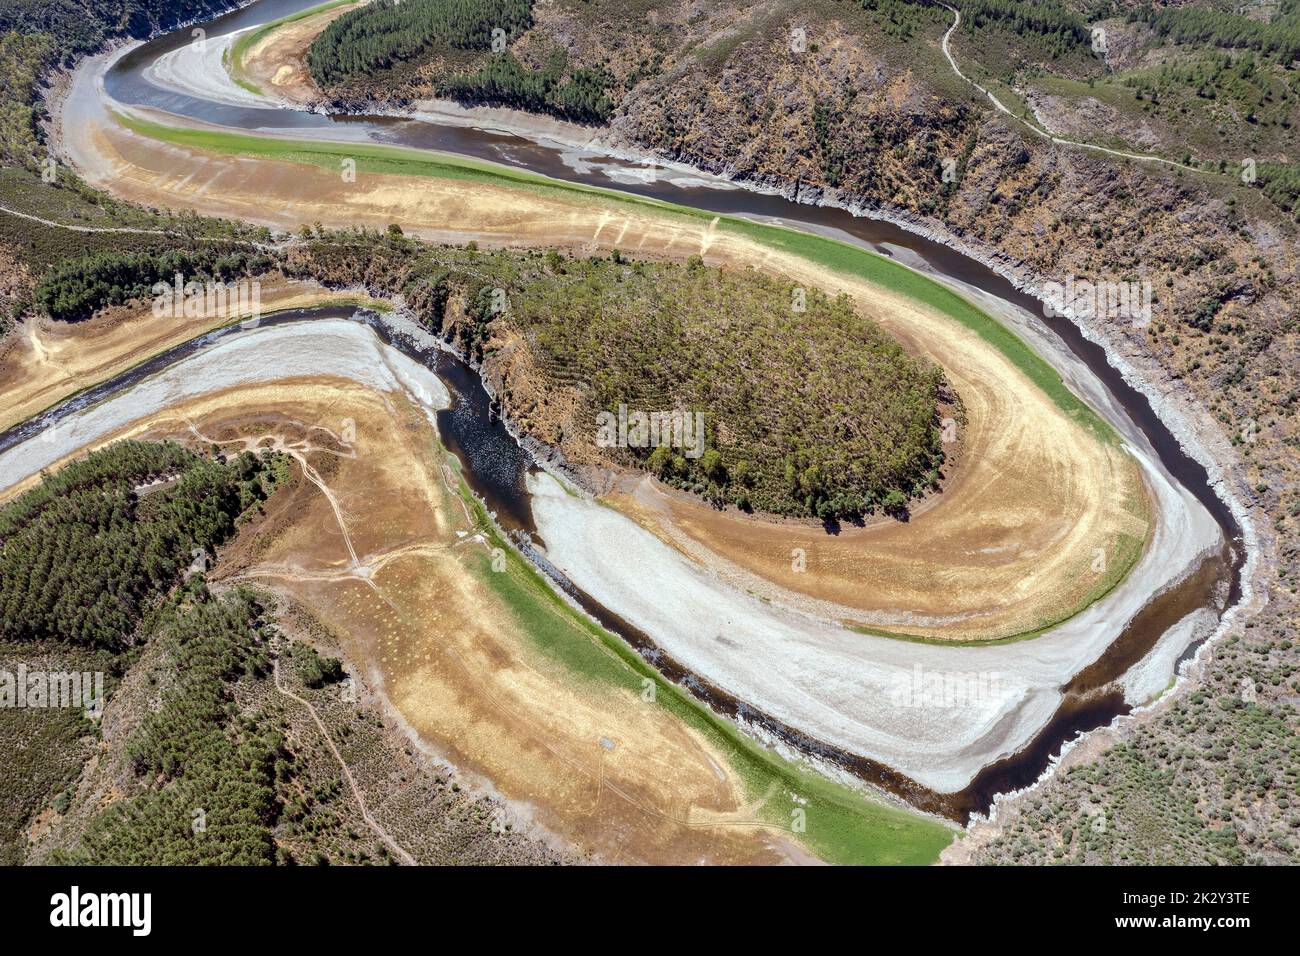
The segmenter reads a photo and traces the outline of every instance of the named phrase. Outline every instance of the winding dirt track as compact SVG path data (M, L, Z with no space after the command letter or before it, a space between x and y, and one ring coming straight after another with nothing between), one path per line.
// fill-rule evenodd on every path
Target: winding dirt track
M277 692L306 708L339 766L349 788L365 822L395 856L408 865L415 865L414 859L371 815L347 763L342 756L315 708L310 702L289 690L283 685L279 669L280 661L278 657L273 660L273 674L274 684Z
M957 77L985 96L998 111L1019 123L1036 135L1057 145L1094 151L1119 158L1164 165L1194 172L1198 171L1195 167L1154 155L1130 152L1056 136L1019 116L999 100L995 94L962 72L951 49L950 39L961 24L961 13L955 8L944 3L945 8L954 14L954 21L942 37L941 48L953 71Z

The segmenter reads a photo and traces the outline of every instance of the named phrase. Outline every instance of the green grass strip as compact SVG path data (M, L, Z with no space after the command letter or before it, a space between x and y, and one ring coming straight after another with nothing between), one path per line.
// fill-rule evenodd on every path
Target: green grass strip
M955 830L928 817L880 802L770 751L663 676L624 641L566 603L537 569L505 541L483 506L461 480L460 493L490 549L500 548L506 558L503 571L493 571L489 552L467 557L471 569L518 621L521 633L546 657L586 682L642 696L647 679L655 684L654 702L699 734L727 758L730 771L738 775L750 799L760 802L759 815L766 824L791 830L796 806L806 813L806 831L787 834L827 862L851 865L923 865L932 863L955 836Z

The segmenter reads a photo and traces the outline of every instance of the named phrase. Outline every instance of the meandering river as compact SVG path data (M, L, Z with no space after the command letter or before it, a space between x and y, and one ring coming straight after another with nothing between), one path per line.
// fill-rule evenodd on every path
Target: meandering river
M926 787L886 764L809 735L727 691L664 649L663 638L637 627L566 579L526 539L536 529L527 477L534 463L490 412L490 402L474 372L458 360L373 315L361 317L390 347L437 373L454 397L452 407L438 412L438 426L448 447L462 459L474 490L584 608L639 649L671 678L685 684L718 710L741 717L805 751L904 797L916 807L962 820L989 807L995 795L1032 784L1067 740L1129 711L1121 681L1185 621L1219 616L1240 597L1241 532L1230 509L1215 492L1204 467L1190 457L1144 395L1128 385L1100 347L1088 341L1067 318L1042 318L1040 304L987 267L944 246L886 222L856 217L838 209L815 207L689 175L639 176L645 168L634 163L500 134L418 120L360 116L332 117L273 106L261 107L212 100L156 85L149 79L152 64L192 40L188 27L140 46L119 59L104 78L106 94L123 104L150 107L225 127L336 139L344 136L455 153L512 165L559 179L619 189L709 211L754 217L841 237L998 300L1090 374L1091 399L1121 410L1133 426L1132 435L1157 461L1162 472L1206 509L1227 543L1220 553L1209 555L1177 585L1152 598L1089 664L1073 668L1059 686L1059 704L1015 753L988 763L960 789ZM71 421L246 331L235 328L207 334L0 435L0 464L10 469L23 446L57 422ZM318 0L262 0L204 26L209 39L248 29L317 4ZM264 318L266 328L350 315L352 310L319 310ZM1195 649L1190 632L1171 657L1182 661ZM943 654L973 655L1004 649L943 648Z

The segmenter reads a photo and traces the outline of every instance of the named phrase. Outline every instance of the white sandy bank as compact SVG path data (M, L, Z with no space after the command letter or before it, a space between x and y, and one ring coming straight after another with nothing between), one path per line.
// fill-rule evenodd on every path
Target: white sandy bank
M226 59L234 44L241 35L258 28L254 27L217 37L195 37L193 42L164 54L152 62L144 71L143 76L151 84L161 89L187 94L196 98L230 105L274 110L279 105L246 89L234 82L227 68Z
M1182 564L1164 560L1190 542L1216 543L1218 531L1205 513L1168 484L1159 490L1171 519L1159 524L1151 551L1134 572L1140 584L1121 588L1040 638L1001 646L947 647L867 636L774 607L730 587L613 509L567 493L553 477L530 478L535 518L549 559L583 591L652 637L667 654L745 702L833 746L879 760L933 789L949 792L961 789L987 764L1026 745L1050 718L1063 698L1058 688L1099 656L1151 594L1180 580Z
M67 456L94 445L132 423L188 399L227 388L305 376L324 376L350 379L382 391L404 392L422 405L431 415L451 402L444 385L432 372L383 343L366 325L342 319L321 319L313 321L240 331L146 379L125 391L74 414L0 455L0 490L6 489Z

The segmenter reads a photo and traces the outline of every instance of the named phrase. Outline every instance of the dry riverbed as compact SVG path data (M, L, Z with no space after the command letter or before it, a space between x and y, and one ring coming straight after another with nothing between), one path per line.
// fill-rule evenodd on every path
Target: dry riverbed
M879 759L940 790L957 789L986 763L1023 745L1054 709L1062 682L1093 660L1150 595L1173 584L1218 542L1217 530L1190 496L1178 490L1111 408L1099 408L1129 445L1107 444L1066 416L1013 364L974 333L925 305L709 224L595 198L445 179L366 173L352 184L320 166L217 155L168 145L119 128L100 106L91 64L83 66L67 106L64 147L85 178L127 198L245 219L288 230L310 220L336 226L401 224L406 232L436 240L609 251L678 258L696 254L721 267L759 268L833 291L842 290L914 352L942 364L966 406L959 480L908 525L873 525L824 542L817 532L715 515L649 487L616 502L653 534L616 512L538 484L538 515L550 557L584 589L655 637L669 652L737 696L822 739ZM1121 585L1063 626L1029 643L979 648L933 647L869 637L824 622L829 619L953 640L1014 634L1051 621L1089 594L1123 536L1148 539L1148 551ZM885 710L919 665L930 673L997 673L999 691L956 709ZM789 570L789 553L807 540L814 574ZM1095 399L1082 376L1070 385ZM717 610L702 621L699 607ZM610 540L626 545L611 555Z
M246 312L233 311L207 312L202 306L195 315L155 316L150 304L133 304L104 310L87 321L71 323L33 317L3 345L3 360L0 364L0 431L20 423L86 388L112 378L135 365L213 329L250 318ZM316 307L349 298L314 283L275 278L260 282L261 313Z

